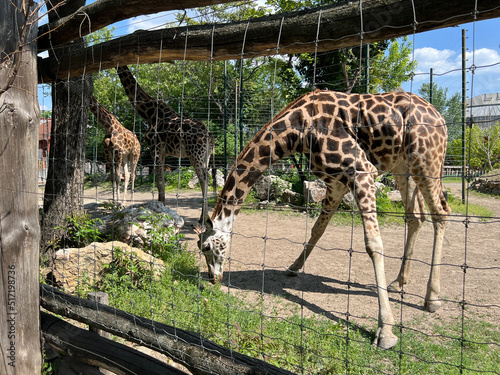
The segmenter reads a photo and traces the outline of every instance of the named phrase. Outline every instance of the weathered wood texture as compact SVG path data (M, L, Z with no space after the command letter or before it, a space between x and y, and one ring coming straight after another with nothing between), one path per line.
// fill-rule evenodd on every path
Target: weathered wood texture
M236 374L255 375L282 375L291 373L264 362L227 349L204 338L199 334L160 323L144 318L92 301L65 294L49 285L40 284L41 306L50 311L107 331L113 334L165 354L185 367L194 374L207 375L211 374L228 375Z
M500 9L489 2L478 2L476 11L471 0L416 0L412 1L396 0L366 0L362 2L351 2L338 5L331 5L304 11L274 15L235 23L172 28L153 31L138 31L132 34L74 52L69 56L61 56L58 60L49 58L41 61L41 77L44 82L50 82L70 76L88 74L103 69L115 68L119 65L153 63L162 61L185 60L203 61L248 58L268 55L332 50L345 47L359 46L361 42L369 43L440 28L457 25L461 23L499 17Z
M164 11L179 10L231 2L235 0L169 0L165 1L151 0L99 0L80 8L72 14L55 21L40 26L38 33L39 37L38 44L38 51L40 52L48 49L54 46L66 43L86 35L116 22L141 15L146 15ZM61 9L66 5L62 4Z
M107 369L117 374L122 375L148 374L153 375L186 375L186 373L147 355L135 349L128 347L125 345L100 336L92 332L77 327L45 312L41 312L41 327L44 338L48 344L61 353L72 357L85 364Z
M38 157L39 111L37 92L37 76L36 41L37 24L21 12L23 2L20 0L0 1L0 28L2 36L0 44L0 117L0 298L0 375L21 374L40 374L41 360L39 321L39 247L40 231L38 219L38 208L37 161Z
M65 221L68 216L83 210L83 192L86 137L90 100L93 91L92 78L91 74L56 82L52 86L52 116L47 179L45 186L43 206L41 241L41 251L48 259L52 259L53 243L60 240L64 234ZM47 3L47 7L55 6L59 3L65 2L65 7L58 8L58 13L49 12L49 20L56 15L64 16L66 10L70 15L83 4L85 4L85 0L54 0ZM65 46L50 51L49 56L55 59L70 55L84 46L84 40L80 38ZM60 246L66 246L62 242Z

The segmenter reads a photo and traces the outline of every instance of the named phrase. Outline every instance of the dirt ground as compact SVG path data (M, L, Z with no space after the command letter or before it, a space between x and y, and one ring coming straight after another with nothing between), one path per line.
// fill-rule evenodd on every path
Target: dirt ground
M375 328L378 314L378 305L372 264L364 249L362 226L338 226L330 225L306 263L305 267L297 277L286 277L284 272L300 253L314 223L314 219L290 210L262 210L249 213L242 212L236 220L232 245L226 262L223 285L228 287L231 293L239 294L252 301L259 301L263 292L264 311L285 315L296 312L309 316L317 314L327 319L342 320L349 314L356 323L369 329ZM437 312L431 315L422 309L430 267L433 238L432 223L426 222L421 232L415 253L410 282L405 288L404 298L399 294L390 294L392 309L397 323L402 322L407 326L431 326L434 320L454 320L462 315L462 308L459 302L465 300L465 318L473 317L500 324L500 293L498 289L500 282L500 255L499 251L500 229L500 199L468 194L468 202L485 206L494 212L495 217L485 222L473 217L452 216L446 228L441 271L441 296L444 306ZM184 232L190 250L196 251L196 236L190 226L196 223L201 211L201 193L197 190L167 194L167 205L176 210L185 220ZM385 264L388 284L394 280L399 270L405 235L404 226L387 225L380 227L386 255ZM111 197L110 190L94 190L85 192L89 201L103 201ZM134 197L134 203L158 198L151 193L136 193ZM461 198L461 183L450 183L445 186ZM201 263L202 275L206 276L206 265ZM352 284L348 290L348 280ZM349 257L350 247L353 251Z

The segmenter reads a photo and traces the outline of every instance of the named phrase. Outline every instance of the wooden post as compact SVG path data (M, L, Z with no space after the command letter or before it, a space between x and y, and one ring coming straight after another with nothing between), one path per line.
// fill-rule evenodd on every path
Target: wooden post
M40 233L38 207L38 164L39 106L37 94L37 61L35 40L38 25L30 17L37 16L34 2L19 0L0 1L0 24L4 25L4 30L10 30L0 41L0 241L0 375L25 374L40 374L42 361L40 344L39 299L39 247Z
M96 291L97 292L92 292L88 294L87 298L90 300L95 301L102 304L107 305L109 304L109 298L108 294L104 292ZM104 338L111 339L111 334L103 330L95 328L96 327L89 326L89 331L93 332Z
M87 295L87 298L90 300L95 301L102 304L107 305L109 304L109 297L107 293L99 291L95 291L97 292L92 292ZM89 331L94 333L104 338L112 340L111 339L111 335L110 333L100 329L90 326L89 327ZM102 368L98 368L103 374L108 375L113 375L113 372L110 371Z

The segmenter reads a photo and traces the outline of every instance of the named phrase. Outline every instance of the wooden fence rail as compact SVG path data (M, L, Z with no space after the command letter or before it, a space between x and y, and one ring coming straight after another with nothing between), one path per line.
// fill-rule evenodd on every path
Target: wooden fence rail
M212 374L229 375L237 374L254 375L283 375L292 373L265 362L230 350L208 340L196 333L174 327L147 319L91 300L80 298L66 294L57 289L45 284L40 284L40 303L42 307L54 313L70 318L111 333L127 340L141 345L162 353L184 366L195 375L201 374L206 375Z
M147 374L156 375L187 375L186 373L134 349L106 338L101 337L95 333L77 327L45 312L41 312L41 326L44 339L49 345L58 351L70 356L83 363L109 370L116 374L121 375Z

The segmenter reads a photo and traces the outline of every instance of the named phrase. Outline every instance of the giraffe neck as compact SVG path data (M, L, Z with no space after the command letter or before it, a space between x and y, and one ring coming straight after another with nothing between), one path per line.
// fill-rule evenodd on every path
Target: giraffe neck
M134 106L139 115L144 119L152 126L156 126L157 120L159 118L171 117L178 114L174 110L167 105L164 101L155 99L148 95L142 88L135 79L127 66L122 66L117 68L117 72L123 87L130 101Z
M306 146L303 142L306 127L310 122L310 118L298 105L295 109L294 105L300 98L283 110L270 122L258 132L239 155L230 172L216 204L211 220L215 226L224 231L231 231L233 222L238 214L242 204L253 186L264 172L274 163L288 156L306 151Z
M115 126L115 119L113 115L104 107L99 103L97 101L93 95L91 98L91 103L90 108L97 120L99 122L103 125L105 129L107 134L111 134Z

